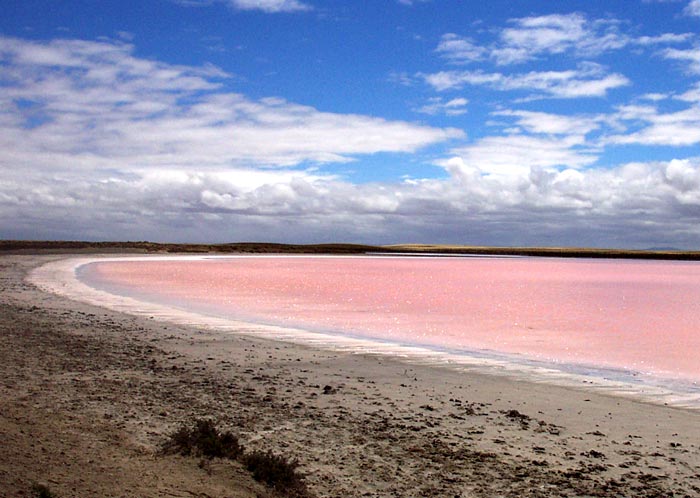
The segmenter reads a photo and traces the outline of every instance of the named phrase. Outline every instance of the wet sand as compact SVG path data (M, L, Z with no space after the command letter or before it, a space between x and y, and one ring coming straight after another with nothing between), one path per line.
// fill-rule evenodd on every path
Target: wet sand
M157 449L167 433L186 420L206 416L238 434L249 449L269 449L299 460L311 491L318 496L483 496L700 496L700 412L650 404L594 392L403 362L399 358L325 350L241 334L228 334L132 316L42 292L23 280L28 270L57 256L7 256L0 257L0 355L0 432L5 442L0 465L0 496L27 496L32 482L46 483L60 496L256 496L265 493L238 465L219 461L201 466L196 459L157 456Z

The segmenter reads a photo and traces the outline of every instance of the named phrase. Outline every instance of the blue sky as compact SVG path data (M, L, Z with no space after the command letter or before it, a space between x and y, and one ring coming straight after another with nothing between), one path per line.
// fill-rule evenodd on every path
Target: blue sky
M0 238L221 242L255 240L288 242L445 243L487 245L536 245L699 249L700 233L700 0L540 1L362 0L201 0L81 1L8 0L0 20Z

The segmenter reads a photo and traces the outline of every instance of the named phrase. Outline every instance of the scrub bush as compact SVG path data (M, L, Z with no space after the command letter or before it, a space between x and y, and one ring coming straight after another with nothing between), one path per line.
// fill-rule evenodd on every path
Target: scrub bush
M289 460L283 456L274 454L272 451L255 451L244 456L243 462L252 475L254 479L280 491L296 496L306 496L306 488L301 474L297 472L298 462L295 460Z
M239 443L238 438L230 432L220 432L211 420L199 419L191 426L184 424L177 430L171 434L162 447L164 453L199 456L210 458L219 458L236 459L243 453L243 449Z
M51 491L47 486L39 484L34 484L32 487L33 497L38 498L58 498L58 496Z

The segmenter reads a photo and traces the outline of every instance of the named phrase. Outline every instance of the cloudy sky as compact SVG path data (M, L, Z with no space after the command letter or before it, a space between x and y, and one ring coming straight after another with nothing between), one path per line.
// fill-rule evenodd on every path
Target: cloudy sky
M238 241L403 243L418 242L501 245L700 248L700 0L574 0L568 1L352 0L5 0L0 18L0 238L220 242Z

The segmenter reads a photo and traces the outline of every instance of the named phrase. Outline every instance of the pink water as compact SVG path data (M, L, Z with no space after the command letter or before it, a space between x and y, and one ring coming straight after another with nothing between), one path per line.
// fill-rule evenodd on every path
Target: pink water
M97 262L83 269L83 278L94 285L106 285L115 291L229 317L411 344L470 351L489 350L544 361L618 368L694 381L700 380L700 265L696 263L598 260L359 257L306 257L240 258L188 261Z

